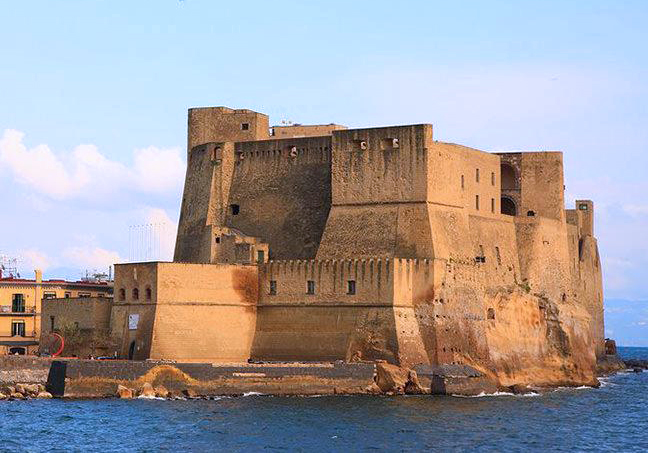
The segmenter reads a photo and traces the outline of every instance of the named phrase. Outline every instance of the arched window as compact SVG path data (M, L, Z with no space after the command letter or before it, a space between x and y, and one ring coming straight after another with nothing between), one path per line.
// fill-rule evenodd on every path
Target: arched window
M501 200L501 213L507 215L514 216L517 214L517 210L515 202L510 198L508 197L502 197Z
M488 308L487 313L487 318L493 320L495 319L495 312L493 308Z
M535 212L531 210L527 211L527 216L535 216Z
M120 301L124 301L126 297L126 293L124 288L120 288L119 291L119 299Z
M152 294L151 288L146 286L145 293L146 300L151 300Z
M501 190L517 189L519 188L517 182L517 177L515 169L509 164L505 163L501 163Z
M134 300L138 300L139 298L139 292L138 288L134 288L132 291L132 299Z

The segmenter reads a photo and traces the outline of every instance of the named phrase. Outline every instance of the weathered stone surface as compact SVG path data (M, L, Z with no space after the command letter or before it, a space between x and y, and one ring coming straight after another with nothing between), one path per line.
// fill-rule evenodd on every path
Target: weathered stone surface
M185 388L187 389L183 389L182 392L183 396L189 398L194 398L198 397L198 393L193 389L189 388Z
M53 397L49 392L43 391L44 392L39 392L36 397L42 399L50 399Z
M152 398L156 396L156 393L153 387L150 383L146 382L142 386L139 392L139 396L147 398Z
M133 398L134 394L133 390L122 385L118 385L117 390L117 396L122 399L128 399Z
M390 364L383 362L378 362L376 365L376 384L384 393L391 392L398 394L403 394L405 391L405 387L408 381L409 374L409 370Z
M32 395L36 395L38 394L40 389L38 384L25 384L23 387L25 392L28 394Z
M16 392L10 395L11 398L16 399L24 399L25 397L22 393Z
M406 394L422 394L427 393L421 385L418 378L416 371L412 370L409 370L408 377L404 390Z
M534 391L527 386L522 384L514 384L516 385L509 386L508 389L511 392L515 394L526 394L531 393Z
M154 387L155 395L156 397L165 398L169 397L169 391L165 386L161 385Z

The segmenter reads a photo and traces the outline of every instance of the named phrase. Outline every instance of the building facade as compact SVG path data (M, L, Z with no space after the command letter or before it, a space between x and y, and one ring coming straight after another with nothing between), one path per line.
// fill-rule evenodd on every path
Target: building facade
M42 280L42 271L36 270L34 279L15 278L14 276L0 276L0 354L30 354L38 351L41 323L42 299L67 298L105 297L112 295L112 283L104 282L52 280Z
M593 202L577 200L574 209L565 209L562 152L491 153L434 139L432 124L359 129L298 125L293 135L289 125L272 134L266 114L218 107L189 109L187 170L173 263L136 263L116 266L116 295L111 328L124 357L193 361L300 360L383 360L402 365L468 364L503 383L591 382L598 357L604 353L602 281L597 243L593 231Z

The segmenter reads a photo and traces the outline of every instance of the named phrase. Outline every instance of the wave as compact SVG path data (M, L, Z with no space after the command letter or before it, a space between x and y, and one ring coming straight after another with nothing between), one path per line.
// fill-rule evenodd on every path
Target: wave
M252 392L247 392L243 393L242 397L257 396L263 396L264 394L258 392L250 391Z
M464 395L452 394L453 397L468 398L494 397L508 396L519 397L534 397L541 396L541 394L536 392L532 392L520 394L517 394L509 392L498 391L493 393L488 393L482 392L476 395Z

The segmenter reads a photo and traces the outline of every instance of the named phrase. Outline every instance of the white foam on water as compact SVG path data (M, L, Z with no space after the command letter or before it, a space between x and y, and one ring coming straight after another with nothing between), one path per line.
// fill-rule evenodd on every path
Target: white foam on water
M263 394L258 392L253 392L253 391L251 392L247 392L243 393L242 397L257 396L263 396Z
M137 395L137 399L141 399L156 400L166 400L166 398L154 396L139 395L138 397Z
M476 395L464 395L452 394L453 397L468 398L494 397L508 396L519 397L534 397L541 396L541 394L536 392L532 392L521 394L516 394L509 392L498 391L493 393L488 393L482 392Z

